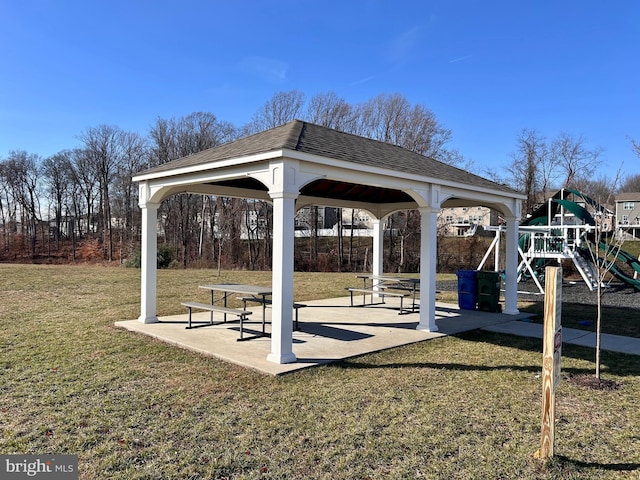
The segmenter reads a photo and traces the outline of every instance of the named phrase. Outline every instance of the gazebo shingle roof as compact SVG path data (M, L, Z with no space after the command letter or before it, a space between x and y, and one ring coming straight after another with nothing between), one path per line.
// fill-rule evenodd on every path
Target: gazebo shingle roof
M298 120L295 120L281 126L252 135L218 146L157 166L139 173L141 175L169 172L177 169L215 163L219 161L281 150L289 150L367 166L374 167L456 183L507 192L517 193L511 188L398 146Z

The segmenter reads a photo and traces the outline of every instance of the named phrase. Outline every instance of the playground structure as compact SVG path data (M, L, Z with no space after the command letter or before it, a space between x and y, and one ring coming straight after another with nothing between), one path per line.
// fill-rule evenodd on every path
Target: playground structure
M611 251L609 239L622 233L615 225L615 218L607 209L579 191L570 189L562 189L552 196L529 217L520 223L518 249L520 262L517 269L518 281L530 278L534 281L540 293L544 294L544 289L540 281L544 279L544 267L552 263L558 263L563 260L571 260L587 286L592 291L597 287L599 276L597 267L594 263L591 252L601 252L610 259L615 258L616 262L609 270L610 274L640 292L640 281L637 276L640 271L640 260L622 250ZM499 271L500 239L504 226L491 226L484 229L495 232L495 236L477 269L482 270L492 251L494 254L495 270ZM624 263L634 272L632 277L619 266Z

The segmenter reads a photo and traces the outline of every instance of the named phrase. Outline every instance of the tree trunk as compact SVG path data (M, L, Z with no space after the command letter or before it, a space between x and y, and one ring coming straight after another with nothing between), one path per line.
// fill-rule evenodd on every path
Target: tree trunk
M601 285L602 283L598 277L597 294L597 308L596 331L596 346L595 369L595 375L598 380L600 379L600 375L601 351L601 315L602 311L601 304Z

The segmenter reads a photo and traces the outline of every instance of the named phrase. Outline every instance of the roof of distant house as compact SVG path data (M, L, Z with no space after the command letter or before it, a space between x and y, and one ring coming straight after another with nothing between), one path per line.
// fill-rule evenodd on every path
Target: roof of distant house
M640 201L640 192L624 192L626 193L621 193L616 196L616 202L629 201Z

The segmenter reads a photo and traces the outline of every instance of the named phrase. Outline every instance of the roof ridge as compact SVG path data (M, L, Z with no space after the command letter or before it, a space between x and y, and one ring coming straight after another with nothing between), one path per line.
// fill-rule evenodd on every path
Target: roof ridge
M297 152L301 148L302 142L306 132L307 128L307 123L305 122L300 122L302 123L296 144L295 149Z

